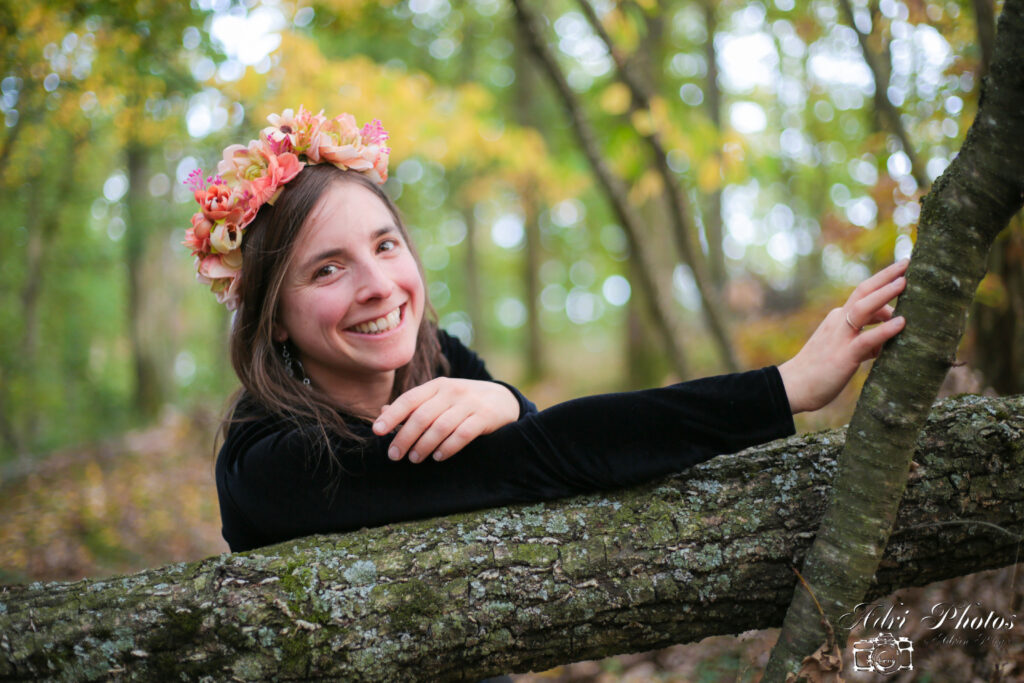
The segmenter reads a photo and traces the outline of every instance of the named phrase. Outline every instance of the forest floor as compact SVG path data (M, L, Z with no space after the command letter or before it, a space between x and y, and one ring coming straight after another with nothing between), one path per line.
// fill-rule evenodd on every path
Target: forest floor
M0 469L0 584L104 577L219 554L229 550L220 535L219 512L213 474L216 418L204 411L189 415L169 410L157 425L87 447L58 451L39 461ZM846 662L846 681L964 683L1024 680L1024 574L1018 565L922 587L903 590L876 603L909 614L906 626L896 634L911 641L913 669L886 676L858 673ZM580 662L540 673L519 674L512 677L517 683L663 681L706 683L758 681L778 630L763 630L735 636L722 636L653 652L621 656L596 662ZM1016 626L1008 632L982 631L963 627L929 630L921 619L940 605L971 606L976 614L1016 615ZM877 629L854 635L863 639L877 634Z

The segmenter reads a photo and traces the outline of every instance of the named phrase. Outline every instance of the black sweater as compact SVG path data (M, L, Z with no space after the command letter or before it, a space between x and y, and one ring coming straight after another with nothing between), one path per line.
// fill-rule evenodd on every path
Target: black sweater
M216 479L224 536L232 551L241 551L316 533L336 533L395 522L628 486L684 469L712 457L794 434L794 426L782 380L775 365L757 370L706 378L655 389L578 398L541 411L508 384L522 407L519 420L478 438L444 462L390 461L386 452L393 435L374 436L370 423L350 417L348 424L367 441L361 444L336 440L332 444L344 470L339 473L317 445L317 431L268 414L250 405L239 409L235 417L255 418L233 424L216 460ZM442 350L450 363L452 377L493 381L480 358L456 339L440 331Z

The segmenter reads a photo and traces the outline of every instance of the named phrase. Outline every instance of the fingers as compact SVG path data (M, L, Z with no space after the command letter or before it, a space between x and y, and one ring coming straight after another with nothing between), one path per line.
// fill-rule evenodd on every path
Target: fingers
M850 305L854 304L866 296L883 287L905 273L909 265L909 259L903 259L894 263L871 276L859 284L849 298L847 304Z
M484 423L471 414L434 450L433 458L438 461L442 461L461 450L477 437L485 432Z
M887 302L899 295L906 287L906 278L901 276L894 280L867 294L855 302L848 304L848 311L851 322L859 327L872 322L879 322L891 318L891 307L886 306ZM890 315L879 320L879 312L889 308Z
M454 406L438 417L428 429L418 439L409 452L410 461L416 463L421 462L430 456L437 460L442 460L456 452L479 433L474 433L472 437L466 439L462 442L464 436L470 429L464 428L468 421L472 426L473 418L468 409ZM442 449L441 446L454 438L454 442ZM461 442L462 446L455 448L453 443Z
M887 305L876 311L872 317L866 324L880 323L891 319L894 313L894 307Z
M407 391L397 398L392 404L383 406L380 416L376 420L373 425L373 432L379 435L384 435L390 432L407 419L412 412L425 402L433 397L438 393L440 386L437 380L432 380Z
M443 460L459 451L475 438L516 420L520 411L518 400L508 388L494 382L447 378L436 378L401 395L390 405L383 406L380 415L374 423L373 430L376 434L383 436L398 428L388 448L388 458L398 461L407 454L411 462L418 463L432 456L437 460Z
M858 362L877 357L881 350L882 345L902 330L905 325L905 319L902 315L889 320L857 335L851 343L851 348L854 354L854 358Z
M450 405L443 401L432 398L416 408L405 421L394 437L388 450L388 455L391 460L399 460L408 453L412 462L420 462L431 454L431 450L457 426L456 416L451 414Z

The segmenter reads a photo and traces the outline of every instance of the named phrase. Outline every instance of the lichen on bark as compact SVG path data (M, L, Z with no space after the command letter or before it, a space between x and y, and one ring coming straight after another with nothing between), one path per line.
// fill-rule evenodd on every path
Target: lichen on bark
M490 510L330 536L310 536L274 546L107 579L0 587L0 678L70 680L303 680L313 678L382 681L477 680L496 673L548 668L558 664L779 625L795 583L791 566L800 564L823 512L845 433L844 429L799 436L709 461L682 473L641 487L542 504ZM966 396L938 404L917 444L917 468L898 515L897 534L871 590L880 593L1013 563L1024 518L1024 398L987 399Z

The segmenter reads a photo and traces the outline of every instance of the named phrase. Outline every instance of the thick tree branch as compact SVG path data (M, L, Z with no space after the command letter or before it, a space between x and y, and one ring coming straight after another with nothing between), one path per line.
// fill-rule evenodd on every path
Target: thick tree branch
M1024 0L1007 0L1001 14L991 75L984 80L979 110L961 151L924 200L918 236L907 275L907 285L894 313L906 317L906 328L886 346L873 367L857 404L835 487L836 494L802 571L831 623L862 599L885 549L905 485L914 443L942 382L955 359L971 301L985 272L994 239L1024 202L1024 44ZM815 607L805 591L797 591L763 680L780 682L825 640ZM847 634L837 627L838 642L844 643Z
M492 510L330 536L314 536L265 548L108 579L12 586L0 589L0 679L255 680L475 681L500 672L521 671L778 625L795 586L791 566L801 562L828 497L844 429L795 437L713 460L645 487L539 505ZM872 585L871 596L1013 563L1024 527L1024 397L993 399L965 396L937 404L917 444L916 469L899 512L897 532Z
M629 202L625 185L609 167L596 141L596 135L544 38L535 16L522 0L513 0L518 24L525 39L550 79L569 114L573 129L587 158L627 237L633 268L650 309L650 314L674 370L681 377L687 377L685 357L679 341L683 336L676 326L670 297L666 296L666 288L658 287L653 277L653 260L646 247L646 242L642 237L641 222Z

